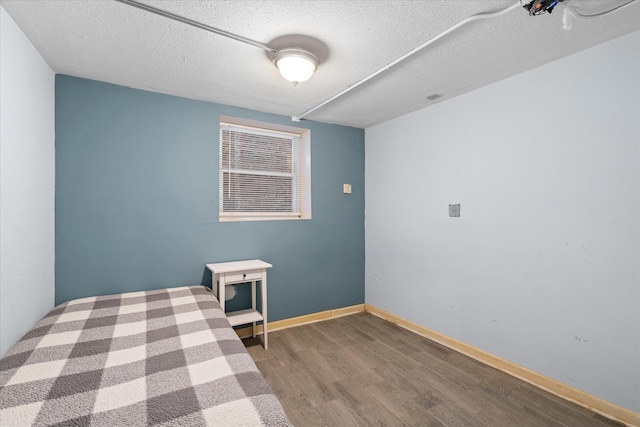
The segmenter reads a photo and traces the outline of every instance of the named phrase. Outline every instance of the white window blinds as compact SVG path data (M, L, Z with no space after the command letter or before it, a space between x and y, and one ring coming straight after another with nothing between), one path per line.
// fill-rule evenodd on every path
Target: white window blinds
M221 216L300 216L301 187L300 182L300 136L292 133L268 130L225 123L220 124L220 186L220 202L219 211Z

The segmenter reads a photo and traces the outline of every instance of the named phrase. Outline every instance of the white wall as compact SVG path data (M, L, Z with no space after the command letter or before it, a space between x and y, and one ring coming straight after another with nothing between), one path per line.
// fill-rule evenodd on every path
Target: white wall
M366 130L366 302L640 413L640 32L636 32L528 72ZM449 203L461 203L461 218L448 218Z
M54 144L54 73L5 10L0 5L0 261L0 356L4 353L28 331L54 305L54 169L55 165Z

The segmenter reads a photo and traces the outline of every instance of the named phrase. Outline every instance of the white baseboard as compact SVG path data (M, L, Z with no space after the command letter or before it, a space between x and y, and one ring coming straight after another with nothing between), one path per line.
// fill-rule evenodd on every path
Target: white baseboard
M268 332L273 332L288 328L335 318L357 313L364 311L364 304L360 304L351 306L314 313L306 315L290 318L272 322L268 322ZM236 329L236 332L240 338L247 338L252 336L252 327L246 327L244 328ZM257 325L257 334L262 334L262 325Z

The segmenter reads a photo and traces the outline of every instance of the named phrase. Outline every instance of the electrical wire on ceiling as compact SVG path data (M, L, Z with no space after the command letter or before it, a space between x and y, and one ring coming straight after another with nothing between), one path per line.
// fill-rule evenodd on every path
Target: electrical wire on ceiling
M406 54L350 86L346 89L299 115L291 117L293 121L298 121L302 118L342 96L380 74L387 70L445 36L472 21L490 19L498 17L520 7L526 6L525 1L530 6L537 4L546 4L543 10L539 13L529 13L535 15L547 12L550 13L556 5L565 0L519 0L511 6L496 12L475 14L469 17L439 34ZM579 17L585 18L589 18L607 15L628 6L637 0L629 0L628 2L607 11L591 15L580 14L573 9L566 8L562 19L563 23L563 28L568 31L571 27L571 20L569 14L573 12Z
M622 4L605 11L589 14L581 13L577 7L577 2L572 2L569 0L568 5L564 8L562 18L562 30L568 31L572 29L574 19L588 19L606 16L623 9L633 4L636 0L630 0Z
M605 11L592 14L586 14L580 13L578 9L577 9L573 3L568 5L572 10L574 14L582 18L589 18L606 16L607 15L620 10L630 5L637 0L630 0L622 4L615 7Z
M484 13L473 15L456 24L448 29L435 36L426 42L415 48L404 55L386 65L357 82L351 85L346 89L331 97L314 107L297 116L292 116L292 121L298 121L302 118L351 91L380 74L388 70L394 66L412 56L423 49L461 27L473 21L483 20L495 18L503 15L523 5L518 1L508 7L496 12Z
M266 44L223 30L172 13L150 6L146 4L131 0L114 0L117 2L143 10L167 18L211 32L226 37L248 44L273 53L277 53L277 50L270 47Z

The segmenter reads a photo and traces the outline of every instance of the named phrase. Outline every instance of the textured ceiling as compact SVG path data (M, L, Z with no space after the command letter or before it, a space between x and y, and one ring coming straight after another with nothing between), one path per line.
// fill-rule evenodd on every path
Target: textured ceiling
M295 86L282 78L263 50L113 1L15 0L1 3L29 38L55 72L148 90L290 116L296 116L346 88L458 22L475 13L496 11L513 4L514 0L344 1L140 1L158 8L265 43L287 34L300 34L320 39L328 49L326 57L310 80ZM622 10L602 17L574 20L571 31L562 30L562 4L551 14L532 17L521 7L496 19L471 23L339 99L309 115L309 119L364 128L453 97L633 31L640 29L640 0ZM585 14L598 13L623 4L629 0L569 0L568 4ZM435 102L425 98L435 92L444 96ZM541 76L540 84L552 76Z

